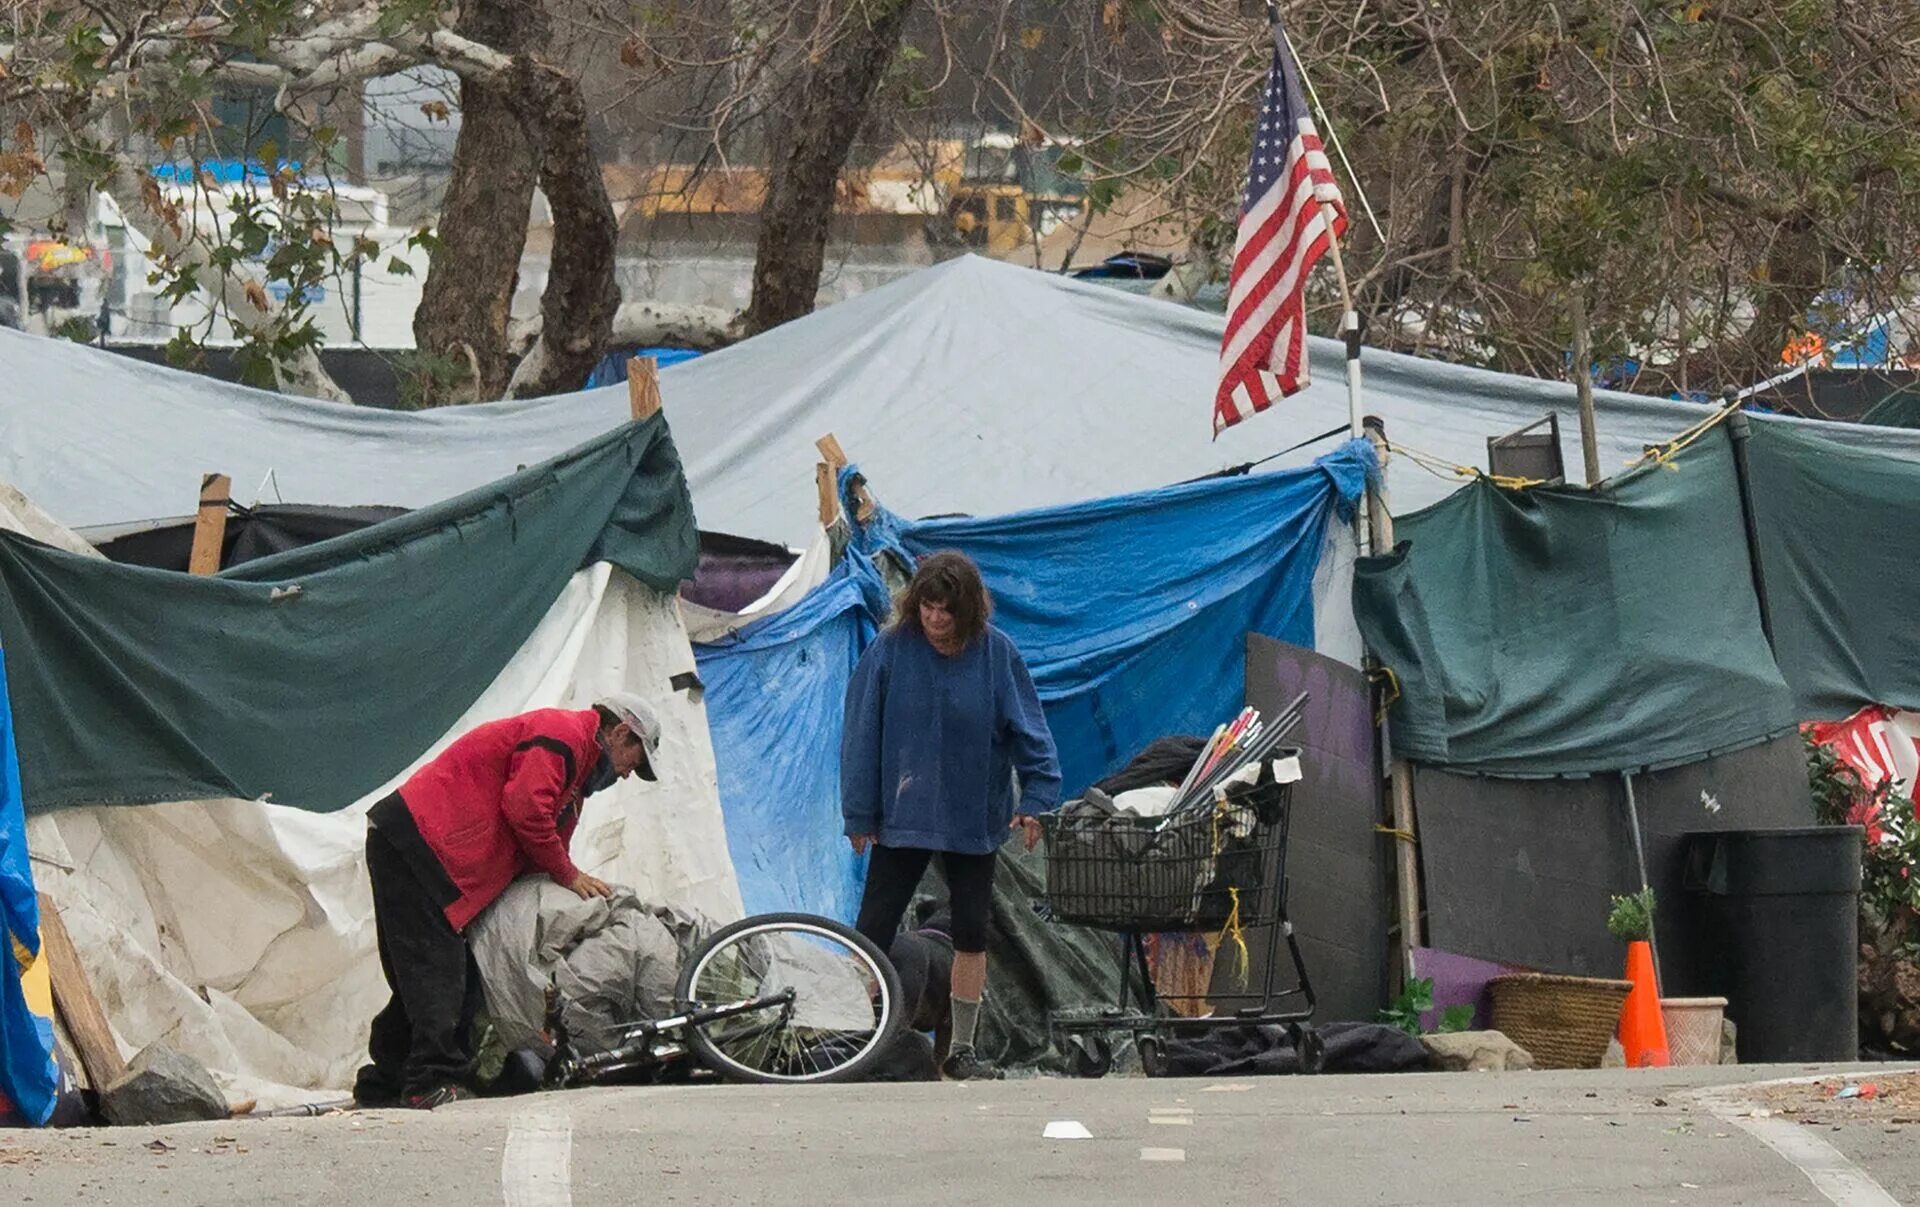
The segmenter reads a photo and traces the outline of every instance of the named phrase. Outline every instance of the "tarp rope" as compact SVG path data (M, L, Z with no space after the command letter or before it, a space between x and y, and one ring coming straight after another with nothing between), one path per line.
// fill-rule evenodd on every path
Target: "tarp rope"
M1671 441L1651 447L1626 465L1630 470L1646 462L1671 468L1673 459L1683 450L1699 440L1742 408L1742 404L1736 402L1726 406L1714 414L1685 430Z
M1389 441L1387 445L1390 452L1404 455L1416 465L1437 477L1444 479L1470 480L1483 479L1502 489L1518 490L1550 484L1546 480L1494 474L1469 466L1453 463L1442 457L1415 449L1396 441Z

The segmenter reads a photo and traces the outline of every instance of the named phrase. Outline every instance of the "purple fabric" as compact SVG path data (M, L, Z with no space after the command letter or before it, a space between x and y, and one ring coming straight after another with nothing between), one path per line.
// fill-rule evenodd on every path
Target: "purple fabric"
M1422 1028L1432 1029L1438 1026L1441 1012L1453 1005L1470 1004L1476 1009L1471 1029L1485 1029L1490 1026L1491 1004L1486 985L1492 978L1524 969L1428 948L1415 948L1413 958L1416 976L1433 980L1433 1008L1422 1017Z
M681 595L687 601L720 611L737 612L764 595L797 559L783 546L703 531L700 535L700 553L694 578L681 586Z

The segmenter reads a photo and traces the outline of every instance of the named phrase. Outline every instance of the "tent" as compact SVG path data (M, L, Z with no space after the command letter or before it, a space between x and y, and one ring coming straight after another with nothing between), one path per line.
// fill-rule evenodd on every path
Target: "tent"
M1346 403L1340 345L1312 341L1313 386L1269 413L1211 439L1209 401L1217 371L1221 317L1023 268L966 256L914 274L738 345L663 370L662 393L702 526L804 549L814 536L814 437L832 431L879 483L900 515L999 514L1157 488L1255 460L1346 424ZM597 437L627 415L625 388L418 412L389 412L287 398L147 365L94 349L0 331L0 357L12 380L35 382L0 399L0 480L11 481L69 528L89 529L191 513L199 472L229 473L240 501L417 507L438 502ZM1486 467L1486 440L1559 410L1567 465L1579 465L1572 386L1369 351L1365 358L1367 410L1383 417L1392 437L1454 465ZM1696 405L1600 390L1595 397L1604 466L1613 468L1698 421L1707 411ZM1420 509L1462 484L1395 461L1392 471L1395 512ZM1836 438L1920 460L1920 432L1842 426ZM1333 442L1281 456L1275 466L1305 466Z
M697 647L714 733L728 833L744 896L752 908L800 908L851 919L862 877L840 834L838 759L844 698L854 665L890 609L873 557L884 552L909 565L932 551L957 548L978 563L996 604L995 620L1026 657L1060 752L1066 792L1076 792L1122 765L1149 742L1168 733L1208 732L1244 703L1245 634L1252 630L1310 648L1316 637L1316 583L1329 533L1349 517L1374 463L1370 445L1356 440L1303 469L1205 481L1083 503L976 519L905 521L883 508L854 526L851 549L826 582L792 606ZM856 469L843 472L842 489L850 489Z
M707 726L672 588L694 567L693 513L663 419L627 425L477 491L348 534L204 578L113 563L0 532L0 638L7 648L34 875L57 904L126 1052L162 1038L213 1068L234 1094L273 1102L293 1088L341 1088L363 1053L366 1024L383 999L362 858L363 810L459 733L482 721L540 706L582 707L616 686L647 693L664 722L661 781L623 783L592 800L572 847L583 868L721 920L740 915L740 897L726 849Z

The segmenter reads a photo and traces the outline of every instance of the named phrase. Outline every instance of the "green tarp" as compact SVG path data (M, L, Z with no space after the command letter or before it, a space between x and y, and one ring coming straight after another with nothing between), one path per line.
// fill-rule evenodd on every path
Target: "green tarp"
M1729 439L1715 430L1667 466L1645 468L1598 492L1564 487L1505 492L1482 480L1395 524L1402 543L1393 554L1360 560L1355 579L1355 615L1372 654L1396 675L1401 696L1391 713L1394 749L1412 760L1498 775L1566 775L1675 765L1764 739L1789 729L1798 718L1760 627Z
M1910 388L1894 392L1882 399L1860 417L1859 422L1864 425L1910 429L1920 429L1920 393Z
M1776 423L1756 425L1749 458L1767 594L1781 669L1793 690L1796 720L1840 720L1870 702L1920 710L1920 612L1913 587L1920 564L1920 464L1855 448L1806 430Z
M74 804L124 804L217 797L260 798L317 811L341 809L402 770L450 728L533 631L576 569L604 559L659 590L672 591L697 565L697 533L680 463L663 419L656 416L465 495L306 549L248 563L211 578L109 563L56 550L0 531L0 640L6 648L24 792L30 812Z

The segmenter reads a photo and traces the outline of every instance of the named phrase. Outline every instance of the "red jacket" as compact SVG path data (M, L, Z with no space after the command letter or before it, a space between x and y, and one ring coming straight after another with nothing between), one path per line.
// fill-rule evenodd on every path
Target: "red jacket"
M598 713L547 708L485 724L465 734L405 782L398 791L422 837L462 895L444 911L457 932L529 868L545 872L560 884L569 884L579 875L567 849L578 819L584 783L600 756Z

